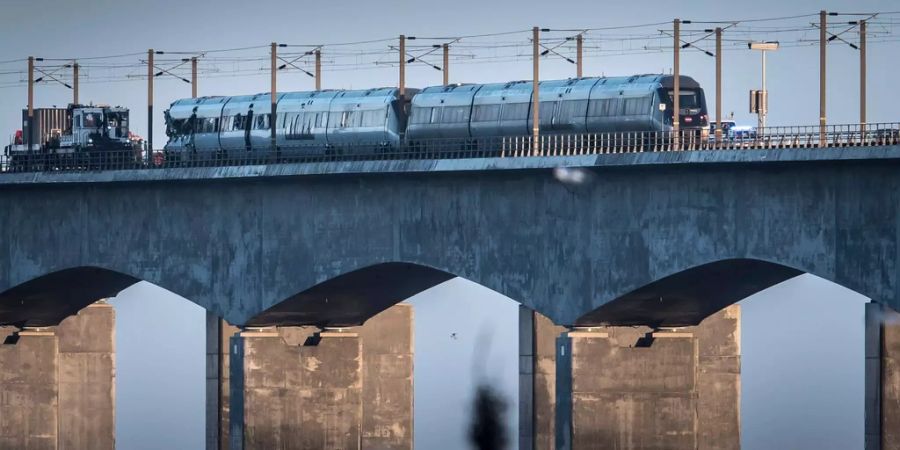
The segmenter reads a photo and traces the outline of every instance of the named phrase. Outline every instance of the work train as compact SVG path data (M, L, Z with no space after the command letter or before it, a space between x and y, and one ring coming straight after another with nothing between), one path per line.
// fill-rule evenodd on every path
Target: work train
M363 90L333 90L281 93L277 95L275 142L280 155L311 155L357 151L364 153L404 149L414 151L439 142L463 145L469 149L490 145L491 138L531 135L533 83L529 80L503 83L448 85L406 90L402 98L398 88L378 88ZM540 82L540 134L564 134L667 131L672 129L674 77L669 75L638 75L627 77L581 78ZM197 98L176 100L165 113L168 141L165 147L166 161L265 153L271 151L272 127L270 93L246 96ZM705 95L699 84L689 76L680 76L680 129L700 134L708 132L709 126Z

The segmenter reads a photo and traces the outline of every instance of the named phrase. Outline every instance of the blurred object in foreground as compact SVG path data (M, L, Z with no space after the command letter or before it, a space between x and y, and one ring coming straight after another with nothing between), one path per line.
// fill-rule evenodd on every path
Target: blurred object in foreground
M572 185L583 185L589 183L593 178L593 174L585 169L579 168L557 167L553 169L553 176L563 184Z
M502 450L508 447L508 438L503 424L507 406L506 402L499 393L490 386L482 383L477 389L474 401L474 413L470 430L470 440L475 450Z

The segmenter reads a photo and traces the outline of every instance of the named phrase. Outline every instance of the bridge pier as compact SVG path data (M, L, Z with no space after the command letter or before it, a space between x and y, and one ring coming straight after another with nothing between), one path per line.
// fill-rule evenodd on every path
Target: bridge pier
M520 436L520 450L616 448L624 449L655 448L740 449L740 417L739 407L740 385L740 310L736 304L707 318L700 325L667 332L657 332L641 327L602 327L568 332L537 313L520 315L521 329L532 323L531 355L527 338L522 340L522 366L531 361L533 377L529 381L525 367L520 370L523 391L527 392L531 382L530 401L520 402L520 421L532 424L532 434Z
M865 450L900 450L900 313L884 305L872 302L866 305L865 370Z
M342 332L323 332L311 327L283 327L241 331L210 314L207 319L207 449L295 448L409 450L413 448L413 313L411 304L398 304L368 320L364 325Z
M62 321L59 326L36 330L15 331L11 328L1 328L4 342L0 347L0 423L0 448L55 449L113 449L115 445L115 364L114 341L115 315L113 307L105 303L94 303Z

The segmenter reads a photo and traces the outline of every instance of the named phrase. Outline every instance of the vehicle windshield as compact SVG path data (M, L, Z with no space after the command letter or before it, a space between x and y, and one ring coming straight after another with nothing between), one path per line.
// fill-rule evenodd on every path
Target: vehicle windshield
M86 128L96 128L102 125L102 113L84 113L83 126Z
M697 91L689 90L680 90L679 95L680 93L679 107L682 109L697 109L701 108L701 97ZM668 104L673 105L674 103L674 90L670 90L667 92L668 96Z

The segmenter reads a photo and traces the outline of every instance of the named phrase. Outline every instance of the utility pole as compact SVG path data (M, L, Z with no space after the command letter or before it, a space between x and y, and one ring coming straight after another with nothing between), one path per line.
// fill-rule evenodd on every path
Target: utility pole
M73 71L73 104L79 104L79 64L74 60L72 65Z
M272 41L271 46L271 86L270 99L271 105L269 122L271 133L271 151L277 152L276 141L276 128L274 125L276 121L277 93L277 50L278 44Z
M449 85L449 44L445 43L442 45L443 53L443 64L442 68L443 76L443 85L445 86Z
M192 74L191 78L192 92L192 98L198 98L198 61L197 57L191 57L191 66Z
M860 126L861 138L865 139L867 116L867 61L866 46L867 22L864 20L859 23L860 29L860 44L859 48L860 54Z
M533 84L532 107L532 156L536 156L540 153L539 130L539 60L540 56L539 47L540 31L539 27L533 27Z
M674 136L673 143L674 145L673 150L679 150L680 112L680 27L681 23L680 19L675 19L673 24L674 30L673 34L674 38L673 85L673 130Z
M826 40L827 17L827 12L823 10L820 13L820 26L819 24L820 37L820 119L819 117L820 127L819 146L824 148L826 137L826 52L827 38Z
M722 114L721 116L722 101L722 28L715 28L716 40L716 89L716 123L715 138L716 142L720 142L722 137Z
M766 50L761 51L762 63L762 91L758 107L760 111L758 115L758 130L757 135L761 137L764 132L766 127L767 105L768 101L766 77Z
M153 139L153 93L154 71L154 50L149 48L148 52L147 63L148 85L148 132L147 141L148 147L147 152L147 163L152 165Z
M27 149L29 152L32 150L34 129L33 131L34 119L34 62L35 58L32 56L28 56L28 102L27 125L26 139Z
M405 74L406 54L405 47L406 35L399 35L399 95L401 100L403 100L405 96Z
M576 37L576 48L577 58L576 62L577 72L577 78L582 78L583 74L583 34L579 33Z
M314 52L315 60L315 90L320 92L321 88L321 50L317 48Z

